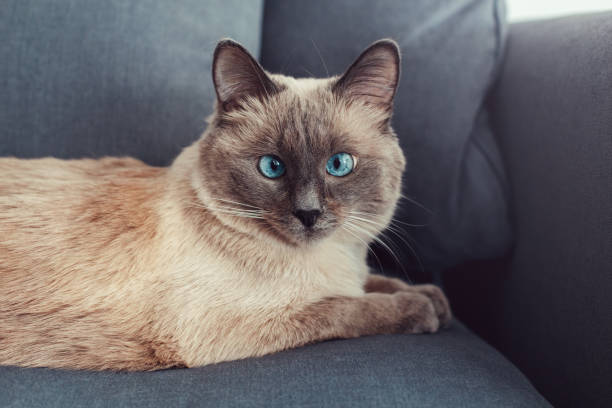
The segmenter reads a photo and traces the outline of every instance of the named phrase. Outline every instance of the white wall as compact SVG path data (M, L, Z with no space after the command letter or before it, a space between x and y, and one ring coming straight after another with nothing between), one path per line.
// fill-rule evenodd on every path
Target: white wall
M506 0L507 4L509 21L517 21L560 16L571 14L605 10L612 10L612 0Z

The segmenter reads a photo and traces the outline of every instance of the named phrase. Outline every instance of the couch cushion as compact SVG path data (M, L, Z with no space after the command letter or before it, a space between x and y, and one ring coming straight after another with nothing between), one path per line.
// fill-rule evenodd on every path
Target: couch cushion
M382 2L366 0L313 0L306 2L299 0L267 0L265 5L261 55L264 68L298 76L338 74L370 43L380 38L391 37L399 42L403 55L402 72L395 107L394 125L408 160L404 193L431 210L431 214L405 199L399 215L410 224L428 224L426 228L408 228L418 247L417 251L430 267L444 267L468 259L496 257L508 249L511 237L506 204L505 177L499 153L490 130L486 111L481 111L482 102L501 62L505 26L502 0L394 0ZM402 264L412 261L410 249L398 238L394 244L402 249Z
M501 355L455 321L452 327L434 335L397 335L364 337L359 339L330 341L267 356L197 368L143 373L81 372L41 369L25 369L0 366L0 406L23 407L141 407L232 406L251 407L332 406L371 407L549 407L548 403L537 393L525 377Z
M179 0L175 1L151 0L135 2L119 0L70 0L56 1L4 0L0 17L0 156L37 157L50 155L63 158L73 158L109 155L128 155L140 158L151 164L168 164L182 148L198 138L205 127L204 119L211 111L215 96L210 73L213 50L218 40L225 36L233 36L254 52L258 52L261 26L262 0L245 2L238 0Z

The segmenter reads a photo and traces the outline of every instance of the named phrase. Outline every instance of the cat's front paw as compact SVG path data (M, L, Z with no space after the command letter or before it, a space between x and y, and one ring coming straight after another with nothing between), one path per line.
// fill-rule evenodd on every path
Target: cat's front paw
M404 282L399 279L386 277L374 274L370 274L367 279L364 288L365 292L370 293L382 293L395 294L399 292L407 292L421 294L427 296L432 302L441 326L447 326L452 318L452 314L448 300L440 288L434 285L429 284L415 285L411 285Z
M448 299L447 298L439 287L429 284L423 284L421 285L411 285L409 290L427 296L431 301L434 307L441 326L444 327L448 325L452 318L452 314Z
M392 295L397 314L397 320L394 326L394 333L434 333L439 329L440 323L436 310L432 301L428 296L419 293L418 292L398 292Z

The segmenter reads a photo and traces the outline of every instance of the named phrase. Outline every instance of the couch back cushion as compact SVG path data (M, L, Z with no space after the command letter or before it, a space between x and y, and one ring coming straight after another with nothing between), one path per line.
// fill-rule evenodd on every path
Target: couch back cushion
M410 243L427 266L437 268L455 264L466 259L494 257L507 250L510 242L510 231L506 207L505 177L498 150L490 130L486 111L482 109L484 99L496 73L502 57L505 27L503 2L498 0L392 0L383 2L364 0L313 0L306 2L299 0L266 0L262 44L262 63L267 70L298 76L341 74L368 44L380 38L391 37L399 42L403 55L401 80L395 103L394 125L408 160L404 189L404 195L421 203L427 210L404 199L397 216L406 223L427 225L423 227L396 226L414 238ZM404 267L417 263L404 240L396 237L390 247L398 253ZM387 266L398 268L396 261Z
M219 38L230 36L240 41L254 53L259 52L261 25L262 1L218 0L179 0L173 1L151 0L134 2L119 0L64 0L60 1L4 0L0 14L0 139L0 156L36 157L51 156L66 158L95 157L107 155L130 155L155 165L168 164L182 148L197 139L205 127L205 117L211 112L214 96L210 72L212 53Z
M32 0L8 0L3 3L0 23L0 156L77 158L110 155L131 155L154 165L168 165L181 149L196 139L205 128L204 117L211 112L214 95L210 73L212 52L218 39L229 36L243 43L256 56L260 51L265 68L298 76L340 74L365 46L381 37L393 37L400 43L404 56L394 124L409 161L404 188L405 195L422 203L429 212L405 199L398 215L404 222L428 225L405 230L415 239L411 244L427 266L444 266L467 259L496 256L507 248L510 236L506 214L504 175L482 103L500 60L504 28L499 0L432 0L373 2L366 0L311 0L267 0L252 1L228 0L126 1L68 0L43 2ZM403 239L396 239L392 245L405 267L415 260Z

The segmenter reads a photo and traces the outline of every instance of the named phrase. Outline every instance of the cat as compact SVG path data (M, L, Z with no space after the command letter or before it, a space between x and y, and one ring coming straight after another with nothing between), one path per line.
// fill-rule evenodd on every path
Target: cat
M400 56L397 44L391 40L375 41L340 77L299 79L267 73L241 45L229 39L220 41L214 52L212 75L217 101L202 138L183 150L168 168L151 167L132 157L72 160L0 158L0 365L102 370L154 370L177 366L190 367L257 356L328 339L390 333L434 333L452 318L448 302L441 290L434 285L409 285L400 280L371 274L366 263L368 243L390 223L399 197L405 158L390 124L392 105L399 79Z

